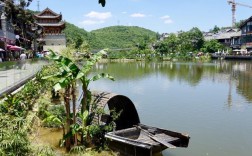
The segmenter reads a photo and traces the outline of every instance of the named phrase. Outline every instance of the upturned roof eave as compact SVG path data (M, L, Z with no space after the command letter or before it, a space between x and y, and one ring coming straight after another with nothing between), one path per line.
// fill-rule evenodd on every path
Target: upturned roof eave
M34 15L34 17L39 18L51 18L49 19L54 18L61 18L62 16L63 15L51 16L46 16Z
M43 27L46 26L56 27L57 26L65 26L65 23L53 24L45 23L47 24L43 23L36 23L39 25Z

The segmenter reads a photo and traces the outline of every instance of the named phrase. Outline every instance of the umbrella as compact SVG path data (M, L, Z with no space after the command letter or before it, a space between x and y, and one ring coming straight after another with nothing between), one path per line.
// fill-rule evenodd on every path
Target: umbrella
M6 51L4 49L0 48L0 52Z
M22 50L22 48L18 46L12 46L8 48L11 50L17 51Z

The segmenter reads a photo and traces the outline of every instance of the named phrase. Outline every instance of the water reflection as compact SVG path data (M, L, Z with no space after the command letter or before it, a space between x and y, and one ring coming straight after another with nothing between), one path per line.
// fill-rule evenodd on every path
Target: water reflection
M171 82L175 80L186 83L191 86L197 86L204 80L210 80L214 83L222 83L228 85L227 98L227 104L229 107L232 106L232 90L235 88L237 92L245 98L248 102L252 102L252 61L229 61L217 60L210 63L197 63L189 62L191 63L158 62L138 62L116 63L101 63L96 65L94 69L96 72L100 70L112 74L116 80L124 81L128 80L132 81L136 81L145 78L154 74L159 75L165 76Z
M173 63L171 62L140 62L118 63L100 63L95 67L94 72L106 72L115 77L116 81L101 80L91 84L91 89L95 89L109 91L125 95L131 99L135 104L142 123L177 131L190 133L191 138L189 148L184 149L168 150L163 152L163 156L179 156L184 155L188 156L209 155L223 156L238 155L251 155L251 151L252 137L248 134L252 129L251 121L252 107L251 102L252 91L251 87L252 83L252 61L225 61L215 60L217 61L206 63L182 62Z

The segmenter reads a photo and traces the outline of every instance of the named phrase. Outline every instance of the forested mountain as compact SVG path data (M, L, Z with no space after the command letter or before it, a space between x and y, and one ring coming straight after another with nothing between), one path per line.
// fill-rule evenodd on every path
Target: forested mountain
M128 48L136 46L136 44L138 44L144 41L148 42L156 39L156 33L150 30L143 28L135 26L110 26L112 27L108 27L92 31L90 32L93 34L99 39L102 41L103 45L104 45L109 48Z
M85 41L90 45L91 49L115 48L130 48L136 46L136 44L143 42L148 42L156 39L156 33L150 30L134 26L113 26L100 29L89 32L86 31L72 24L68 23L66 23L66 27L64 31L66 35L68 44L75 43L77 47L84 41Z
M96 48L102 45L101 41L100 43L99 40L99 39L95 37L92 33L88 32L87 31L76 26L67 22L66 23L66 28L64 30L65 36L66 34L67 44L75 44L76 48L82 44L83 42L87 42L90 46L92 48Z

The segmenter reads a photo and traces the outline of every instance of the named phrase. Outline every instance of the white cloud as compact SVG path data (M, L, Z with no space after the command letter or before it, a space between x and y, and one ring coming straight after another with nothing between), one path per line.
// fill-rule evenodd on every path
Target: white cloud
M169 19L165 20L164 21L165 24L169 24L173 23L173 20Z
M170 16L166 15L159 18L163 19L170 19Z
M165 24L169 24L174 23L172 19L171 20L170 16L166 15L159 18L162 19Z
M135 17L139 18L140 16L140 18L145 17L147 16L144 14L139 13L135 13L130 15L132 16L130 17Z
M92 11L84 16L86 16L86 17L94 19L104 20L109 18L113 16L112 15L111 12L98 12Z
M121 13L123 14L127 14L127 12L125 11L123 12Z
M83 19L85 20L79 23L83 26L94 25L105 23L107 19L111 18L112 16L111 12L98 12L92 11L87 14L85 14L86 19Z
M85 20L80 23L85 26L89 25L93 25L100 24L104 23L106 21L100 20Z

